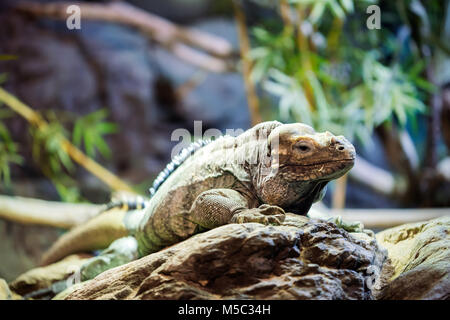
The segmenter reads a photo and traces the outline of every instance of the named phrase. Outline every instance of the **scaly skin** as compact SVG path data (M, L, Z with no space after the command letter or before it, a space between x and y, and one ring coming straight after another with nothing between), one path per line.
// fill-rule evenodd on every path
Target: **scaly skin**
M82 269L82 280L91 278L105 270L151 253L181 241L200 231L217 227L229 223L256 222L266 224L280 224L284 219L285 210L299 214L307 214L313 202L319 201L323 196L328 182L341 176L353 167L355 156L355 148L342 136L335 136L328 132L317 133L310 127L301 123L289 124L282 124L276 121L260 123L237 137L223 137L204 146L183 162L164 182L149 201L147 207L143 210L128 211L120 223L126 229L129 236L115 241L111 245L104 253L96 257ZM68 233L63 240L57 242L44 259L44 264L51 263L75 251L93 250L92 244L98 243L94 238L102 236L90 231L88 238L83 230L105 230L112 227L111 222L103 218L102 214L96 220Z

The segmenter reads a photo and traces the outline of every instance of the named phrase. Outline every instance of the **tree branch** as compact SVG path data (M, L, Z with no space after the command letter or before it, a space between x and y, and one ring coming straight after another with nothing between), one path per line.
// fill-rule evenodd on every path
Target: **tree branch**
M77 225L82 224L98 214L105 205L73 203L68 203L39 200L30 198L18 197L12 197L0 195L0 217L12 221L25 224L34 224L50 226L66 229L69 229Z
M25 1L21 1L14 8L20 12L39 17L45 17L64 20L68 18L67 8L71 5L79 5L81 12L81 18L88 20L97 20L118 23L134 27L144 34L148 36L179 57L192 64L206 69L213 72L226 72L229 66L223 59L233 57L234 52L231 44L226 40L217 36L191 28L183 28L174 24L167 20L126 3L122 2L113 2L105 4L81 2L62 2L40 3ZM188 45L196 48L206 53L197 52L193 49L187 50L186 45ZM203 58L207 57L207 61L203 61L199 58L200 54Z
M210 72L221 73L234 70L234 68L230 63L223 59L216 58L205 53L194 49L182 43L176 43L172 45L170 52L172 52L174 55L188 63Z

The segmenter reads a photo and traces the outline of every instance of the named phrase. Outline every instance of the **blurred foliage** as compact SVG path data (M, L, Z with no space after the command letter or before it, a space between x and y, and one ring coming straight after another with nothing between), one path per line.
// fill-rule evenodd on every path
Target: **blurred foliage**
M32 139L32 157L47 178L51 180L62 200L74 202L82 200L74 182L68 175L74 171L74 165L69 156L61 147L62 140L67 138L68 132L64 127L57 119L56 115L50 111L47 115L48 125L43 127L30 127L30 132Z
M23 164L23 158L18 154L17 145L11 138L11 136L7 128L2 121L7 118L11 117L13 114L13 112L4 108L0 108L0 179L8 188L11 184L10 173L10 164Z
M101 109L78 119L75 123L73 133L73 143L80 148L83 140L84 147L88 156L92 157L96 157L96 150L98 150L103 157L108 158L111 156L111 151L103 137L104 135L118 132L118 127L116 124L109 122L104 122L108 115L108 109Z
M417 115L427 111L426 104L435 87L425 79L425 66L435 50L445 50L438 36L450 18L446 13L444 2L428 1L426 8L419 0L388 2L345 0L310 0L254 1L260 4L277 5L282 18L282 27L279 32L269 24L255 27L252 32L254 43L250 56L254 63L252 78L267 92L279 98L279 115L282 121L297 121L308 123L320 131L327 130L368 144L373 129L383 123L397 122L403 128L408 121L415 121ZM381 4L381 30L369 30L366 26L366 20L370 15L365 12L370 4ZM289 14L283 14L282 5L288 8ZM425 49L431 52L427 58L423 54ZM415 17L417 21L411 22L411 17Z
M62 141L66 138L68 134L65 128L56 119L51 119L47 126L38 128L32 127L30 129L30 133L33 139L32 152L33 159L38 163L43 170L49 174L61 174L66 170L70 172L75 168L70 158L67 154L61 147Z
M111 156L111 151L104 139L105 135L113 133L117 131L117 125L113 123L104 121L108 115L107 109L100 109L70 122L64 126L63 121L66 117L60 116L58 117L54 111L49 111L44 115L49 125L37 128L31 127L30 132L33 139L32 150L33 158L47 177L51 180L62 200L69 202L83 201L76 181L70 177L74 170L74 165L70 157L61 146L64 139L68 139L70 135L66 127L73 127L72 138L74 144L80 147L84 147L84 150L89 157L95 158L97 149L105 158ZM71 118L69 119L74 119L74 115Z
M105 157L111 156L111 151L104 139L105 135L117 132L117 124L105 121L108 114L104 108L75 120L67 121L67 119L74 119L73 114L69 117L62 115L58 115L52 110L45 112L43 116L48 124L44 126L30 126L29 131L32 138L32 148L31 152L33 159L44 174L52 183L63 201L72 202L83 201L76 181L70 176L74 174L75 167L70 157L62 147L63 140L70 138L70 132L67 128L73 127L72 139L80 148L83 142L85 151L90 157L95 158L97 149ZM0 111L0 179L6 186L10 186L10 165L15 164L23 164L23 159L18 153L17 146L12 140L9 132L2 120L15 115L11 110L3 108Z
M0 102L0 180L4 183L6 187L11 187L11 181L10 164L23 164L23 159L18 153L18 148L16 143L14 143L12 139L8 129L3 122L4 120L13 116L15 114L10 110L2 107ZM0 61L10 60L15 58L14 56L1 54L0 57ZM0 85L7 81L7 73L0 73Z
M0 73L0 84L4 83L7 79L7 73Z

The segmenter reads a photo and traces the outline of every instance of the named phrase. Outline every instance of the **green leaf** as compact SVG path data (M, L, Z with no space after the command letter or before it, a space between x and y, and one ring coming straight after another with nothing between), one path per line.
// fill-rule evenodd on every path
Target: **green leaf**
M1 84L7 81L8 76L7 73L0 73L0 84Z
M330 0L329 2L328 0L328 5L330 8L333 14L338 18L342 20L345 18L345 13L339 4L334 0Z
M104 122L102 123L98 123L96 127L97 128L97 132L101 135L115 133L119 132L118 131L118 125L114 123L108 122Z
M98 136L95 141L95 144L99 151L102 155L103 157L108 158L111 156L111 151L104 139L99 136Z
M310 15L308 17L312 24L315 24L321 19L326 7L325 3L321 2L318 3L314 5Z
M84 139L84 144L86 152L88 156L93 157L95 156L95 150L94 139L93 135L89 134L85 134L89 132L86 132L83 137Z
M325 96L325 94L322 87L320 83L313 72L309 71L307 74L307 77L311 86L313 89L313 91L319 114L319 118L320 117L322 121L327 121L329 118L328 112L329 106Z
M340 0L340 2L342 6L345 10L348 13L352 13L354 11L354 7L353 0Z
M118 132L118 128L117 124L110 122L104 122L108 115L108 109L101 109L80 118L75 122L72 136L72 140L75 145L81 148L83 143L86 154L90 157L95 158L97 149L103 157L108 157L111 155L111 151L102 136Z
M7 127L0 120L0 179L8 188L11 183L10 174L11 176L10 166L14 164L19 165L23 163L23 159L17 152L17 145L13 141ZM0 109L0 118L6 118L7 113L5 111L7 110Z
M81 146L82 136L82 124L78 121L77 121L74 126L74 127L72 135L72 141L75 146L79 147Z
M409 69L408 74L411 77L418 77L422 71L423 71L425 67L425 63L423 60L419 60Z

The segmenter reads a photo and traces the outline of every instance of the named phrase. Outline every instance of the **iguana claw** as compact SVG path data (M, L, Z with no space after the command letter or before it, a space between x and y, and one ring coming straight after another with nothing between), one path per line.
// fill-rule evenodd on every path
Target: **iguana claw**
M277 206L262 204L259 208L247 209L240 212L234 215L231 220L232 223L251 223L249 222L260 223L266 225L280 225L284 221L285 217L285 213L283 209Z

